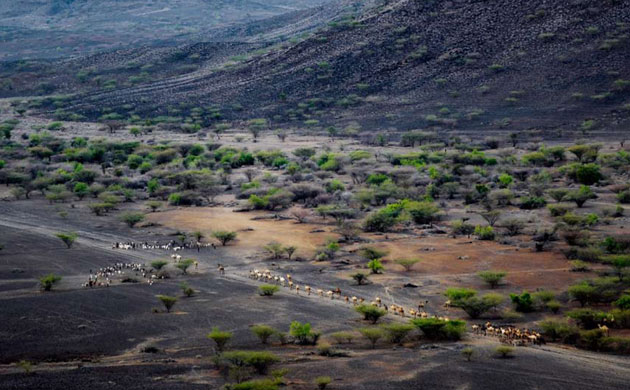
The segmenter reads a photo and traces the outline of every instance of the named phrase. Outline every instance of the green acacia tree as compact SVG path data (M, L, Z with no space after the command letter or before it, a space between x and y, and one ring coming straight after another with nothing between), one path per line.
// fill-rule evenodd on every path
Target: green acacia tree
M355 311L363 315L365 320L370 321L374 324L382 317L388 313L385 310L375 306L363 304L356 307L355 306Z
M409 258L411 259L398 259L394 261L397 264L401 266L405 269L406 272L410 272L414 265L420 262L422 260L414 258Z
M67 232L63 233L64 232L55 234L55 236L61 240L67 247L69 249L71 248L78 237L77 233L71 232Z
M40 285L43 291L51 291L53 286L63 279L62 278L62 277L51 273L40 278Z
M253 334L257 336L260 340L262 344L267 344L268 339L276 333L276 331L273 327L266 325L255 325L250 328Z
M130 228L132 228L137 224L145 220L145 215L142 213L129 212L121 215L120 219L121 221L126 223Z
M221 331L218 327L214 327L211 332L207 334L207 337L215 342L216 348L219 353L224 351L229 341L233 338L233 334L228 331Z
M478 276L485 282L489 285L491 289L496 288L507 274L506 272L502 271L493 271L487 270L489 271L483 271L478 273Z
M152 267L158 271L168 264L168 262L164 260L156 260L150 263Z
M166 310L170 313L170 311L177 301L177 299L178 298L165 295L157 295L158 300L165 306Z
M381 328L375 327L373 328L363 328L359 329L359 333L368 340L369 340L373 349L375 348L376 344L379 340L385 336L385 332Z
M175 266L183 272L183 274L187 274L187 272L188 268L194 264L195 260L193 259L184 259L175 264Z
M232 231L216 231L212 233L212 236L218 240L223 245L221 246L225 246L230 242L235 240L237 236L237 233Z
M381 260L375 259L368 262L367 266L371 271L372 274L377 274L383 271L384 267L380 261Z

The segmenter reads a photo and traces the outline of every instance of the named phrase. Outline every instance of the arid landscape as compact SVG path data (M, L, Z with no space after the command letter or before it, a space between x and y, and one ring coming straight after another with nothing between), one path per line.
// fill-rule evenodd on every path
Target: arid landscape
M0 372L0 389L223 389L227 390L330 389L625 389L630 379L630 105L629 5L622 1L365 1L231 2L187 0L164 2L55 0L0 6L3 41L11 44L0 51ZM44 44L46 34L63 38L57 50Z

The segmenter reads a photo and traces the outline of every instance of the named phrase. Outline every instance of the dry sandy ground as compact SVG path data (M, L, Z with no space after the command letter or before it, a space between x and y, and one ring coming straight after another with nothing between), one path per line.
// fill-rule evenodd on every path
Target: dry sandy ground
M329 239L335 239L339 236L331 231L334 229L330 226L307 224L298 224L293 220L255 219L271 215L264 212L234 212L232 208L224 207L199 207L195 208L184 208L149 214L147 218L149 222L154 222L173 229L182 229L186 231L202 231L206 237L211 237L211 232L219 230L238 231L238 247L259 249L270 242L275 241L285 245L295 245L299 248L298 252L311 256L317 247L323 244ZM311 233L315 230L323 230L323 232Z
M569 272L569 263L563 255L557 251L537 253L528 248L500 244L493 241L481 241L464 237L452 238L445 235L414 235L393 233L386 235L366 235L372 246L389 252L384 261L386 268L394 273L392 277L405 276L414 284L430 278L449 285L460 283L462 278L470 277L483 270L502 270L508 272L507 282L515 288L528 289L559 289L585 276L582 274ZM270 214L262 212L234 212L230 207L200 207L196 208L184 208L149 214L148 220L170 228L190 231L201 230L208 238L212 230L227 230L238 231L238 245L240 249L248 249L259 252L263 246L272 241L277 241L284 245L294 245L298 247L298 255L312 259L315 250L329 239L338 237L332 225L307 223L299 224L292 220L256 219ZM422 261L415 265L410 273L404 274L404 269L391 260L402 258L418 258ZM366 244L355 244L345 247L344 251L355 252ZM386 280L388 275L372 277L376 281ZM480 282L478 288L484 287Z

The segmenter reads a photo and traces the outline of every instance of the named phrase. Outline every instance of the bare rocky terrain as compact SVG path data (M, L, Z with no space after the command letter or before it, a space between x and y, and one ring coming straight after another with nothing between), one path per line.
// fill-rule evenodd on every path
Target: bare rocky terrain
M94 1L78 0L32 0L17 2L4 2L0 7L0 21L3 26L0 37L5 43L0 53L0 61L65 57L96 53L100 51L149 45L159 45L197 41L215 31L230 28L240 24L253 22L318 6L326 0L273 0L262 2L243 0L232 1L216 0L189 0L125 1L123 5L120 1L100 0Z
M219 67L199 65L182 76L157 73L136 85L120 84L108 90L95 90L90 82L85 87L64 82L89 65L76 62L65 75L54 72L55 77L41 76L37 65L31 72L26 68L14 76L15 88L4 93L18 96L42 91L42 84L57 94L87 90L61 105L64 110L95 118L111 112L148 118L169 114L166 107L180 104L182 117L186 117L193 109L210 105L221 111L223 119L273 118L278 125L322 128L328 125L373 130L379 127L398 132L416 128L457 129L469 132L514 129L542 132L546 137L560 137L567 133L606 128L609 134L622 134L628 125L628 27L625 18L629 12L627 3L620 1L540 1L518 2L510 0L489 3L469 0L416 2L391 1L363 12L349 10L330 17L331 22L308 36L238 58L235 64ZM191 57L182 56L185 64Z

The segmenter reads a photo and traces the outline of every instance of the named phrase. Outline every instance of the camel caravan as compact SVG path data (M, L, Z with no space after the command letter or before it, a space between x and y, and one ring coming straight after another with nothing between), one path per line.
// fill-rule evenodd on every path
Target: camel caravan
M144 242L139 243L135 242L116 242L112 243L112 249L131 250L141 249L144 250L161 250L177 252L186 249L190 249L199 251L204 248L213 247L211 248L216 249L216 244L212 243L191 242L179 243L173 240L172 240L165 244L156 241L152 243Z
M539 345L545 344L545 341L541 334L535 331L528 329L521 329L510 326L502 326L494 325L489 322L480 325L474 324L472 326L473 334L498 337L500 342L507 344L518 346L523 346L528 344Z
M251 279L281 286L289 289L299 295L302 293L308 296L315 294L320 297L325 297L332 300L337 299L349 304L356 305L364 304L366 300L361 297L342 295L341 290L337 288L331 290L315 289L308 285L301 285L294 281L290 274L284 275L275 275L269 270L260 270L254 269L249 271L249 276ZM483 324L472 324L472 330L473 334L486 336L497 337L500 342L516 346L537 345L545 344L545 341L541 334L533 330L527 329L519 329L512 326L500 326L487 322ZM380 297L376 297L368 302L370 305L382 308L386 311L404 318L435 318L445 321L449 321L449 317L431 315L424 310L429 301L426 300L419 303L417 309L406 308L396 304L385 305ZM444 305L445 309L451 307L451 302L447 301Z
M249 271L249 277L254 280L275 284L296 292L299 296L301 291L308 296L315 294L320 297L325 297L332 300L337 299L349 304L355 305L365 304L366 299L354 296L343 295L339 288L325 290L321 289L314 290L310 285L301 285L295 282L290 274L284 276L272 274L270 270L264 270L262 271L255 269ZM381 297L376 297L368 302L370 305L384 309L386 311L402 317L417 318L427 318L432 317L442 320L449 321L449 317L432 316L424 310L425 306L429 301L419 303L417 309L404 308L404 307L393 303L389 305L383 304Z

